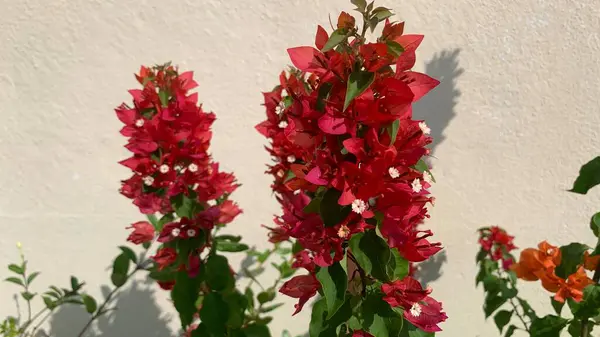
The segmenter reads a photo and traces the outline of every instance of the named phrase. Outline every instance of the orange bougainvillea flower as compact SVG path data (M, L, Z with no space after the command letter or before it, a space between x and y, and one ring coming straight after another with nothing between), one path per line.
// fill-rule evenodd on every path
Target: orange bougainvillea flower
M576 273L570 275L567 279L567 281L562 283L560 288L557 292L554 298L557 301L563 303L568 298L573 298L576 302L580 302L583 298L583 289L587 286L594 283L594 281L588 277L583 267L584 266L580 266Z
M560 264L561 254L559 249L555 246L550 245L547 241L542 241L538 246L539 249L531 248L527 248L521 252L519 262L512 265L511 268L516 274L518 278L530 281L534 281L544 277L547 284L551 289L555 287L550 285L555 283L552 276L554 273L554 268Z
M595 271L598 267L598 265L600 262L600 255L598 255L590 256L590 253L586 251L584 254L584 268L591 271Z

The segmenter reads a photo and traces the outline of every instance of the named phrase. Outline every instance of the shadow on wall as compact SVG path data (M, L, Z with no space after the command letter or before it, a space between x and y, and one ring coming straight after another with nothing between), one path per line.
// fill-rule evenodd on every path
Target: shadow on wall
M414 119L421 120L425 120L431 130L431 135L434 141L431 147L432 153L435 157L435 151L437 147L444 139L444 131L450 123L451 119L457 114L454 110L461 93L457 87L457 79L464 71L459 65L458 60L460 49L455 49L451 50L445 50L435 55L432 60L426 63L425 68L425 72L430 76L439 80L441 84L415 104L413 113ZM447 256L445 251L441 251L429 260L419 264L416 277L424 286L438 279L442 276L442 265L447 262ZM433 166L430 161L429 166Z
M171 319L156 305L153 295L156 288L153 284L138 281L117 295L111 307L116 307L116 310L98 319L95 326L95 330L89 329L84 337L171 337L177 335L167 327ZM54 314L50 321L50 327L47 334L41 333L37 337L51 336L56 337L76 337L90 317L81 306L65 306ZM108 286L104 286L102 291L105 296L110 290Z

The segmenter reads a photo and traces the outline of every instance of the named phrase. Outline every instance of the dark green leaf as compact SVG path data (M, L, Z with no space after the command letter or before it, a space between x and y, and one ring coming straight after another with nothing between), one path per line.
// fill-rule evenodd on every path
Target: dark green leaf
M36 294L34 294L30 292L29 292L26 291L21 293L22 297L27 301L29 301L34 298Z
M322 50L324 52L326 52L333 49L334 48L342 42L343 42L346 37L347 30L344 28L340 29L337 29L334 31L332 33Z
M316 106L316 110L319 111L324 112L325 104L327 99L328 99L331 89L333 85L328 82L324 82L326 83L323 83L319 86L317 99Z
M200 311L200 319L206 326L208 331L212 332L213 336L226 336L226 329L225 322L227 322L229 314L229 310L227 304L219 293L211 292L205 296L202 307Z
M119 246L119 248L125 256L126 255L135 265L137 262L137 257L133 250L128 247L124 246Z
M362 327L368 332L376 337L385 337L389 336L389 333L387 325L388 318L397 317L397 313L393 311L387 303L383 301L380 293L372 293L363 301L361 311L363 320L362 323Z
M376 27L379 22L379 19L377 17L373 16L368 21L368 28L369 26L372 33L374 31Z
M513 313L513 311L501 310L494 317L494 321L499 330L500 333L502 333L503 328L509 323Z
M254 308L255 305L254 300L254 293L251 287L249 286L245 289L245 293L244 293L249 304L250 309L251 308Z
M224 299L227 304L229 312L227 323L228 328L233 329L238 329L242 327L244 320L244 313L248 305L248 302L244 296L239 291L235 290L227 295Z
M547 316L533 320L530 327L530 337L559 337L562 329L567 325L568 321L567 319L552 315L547 315Z
M344 303L348 280L347 275L339 263L337 262L328 267L322 268L316 274L317 278L321 284L327 305L327 319L331 318Z
M275 299L276 294L274 290L273 289L269 289L267 290L262 292L258 294L257 298L260 304L263 304L271 301Z
M351 3L355 5L360 11L364 11L365 10L367 5L366 0L351 0Z
M325 193L322 198L319 208L319 212L322 219L326 227L332 227L336 225L346 218L351 210L349 206L342 207L338 204L338 200L341 195L341 192L333 188L329 188Z
M27 282L28 284L32 283L35 278L41 273L37 272L32 272L27 278Z
M225 252L240 252L245 251L249 249L249 246L245 244L241 243L232 242L226 241L218 241L217 244L217 250Z
M564 302L559 302L553 299L555 298L551 297L550 298L552 306L554 309L556 313L556 314L560 316L561 314L562 309L565 304Z
M391 281L402 279L409 274L409 262L401 256L398 250L394 248L390 249L392 255L392 259L395 260L394 269L393 273L391 275Z
M344 105L344 112L350 104L355 98L361 94L370 87L374 80L374 74L369 72L363 71L356 71L351 73L349 77L348 82Z
M250 324L252 325L249 325L243 329L244 335L247 337L271 337L270 331L266 325Z
M93 314L97 309L97 304L96 300L92 297L86 294L83 294L82 296L82 300L88 313Z
M24 274L24 268L15 264L10 264L8 267L9 270L17 274L22 275Z
M271 305L262 307L261 310L262 313L267 313L272 311L282 306L285 303L279 303Z
M505 334L504 337L511 337L517 329L518 328L514 325L510 325L507 329Z
M22 279L15 277L10 277L5 279L6 282L10 282L21 286L24 286Z
M158 232L162 231L163 228L165 224L169 223L175 220L173 213L169 213L167 214L166 214L162 217L161 218L155 226L155 227Z
M353 235L350 241L350 248L359 265L363 268L366 273L382 281L388 281L388 276L386 272L386 267L391 259L391 252L386 242L373 231L373 230Z
M56 303L50 298L45 296L42 296L43 300L47 308L51 310L55 308L56 307Z
M388 48L388 51L392 56L397 57L403 52L404 52L404 48L398 43L392 40L386 42Z
M377 7L372 12L375 18L377 18L379 22L380 22L392 16L393 16L393 14L389 9L382 7Z
M600 315L600 284L592 284L585 287L583 291L584 295L582 300L577 307L573 312L573 316L580 318L589 318L594 317Z
M129 269L130 259L123 253L119 255L115 259L113 263L113 268L111 276L111 281L116 287L120 287L124 285L127 280L127 277Z
M404 324L402 331L401 336L416 337L432 337L435 335L434 333L426 332L414 326L414 325L407 321L405 321Z
M196 302L200 293L200 287L203 280L202 277L203 273L199 273L195 278L189 277L188 272L184 270L176 273L176 281L171 293L172 300L176 309L179 314L182 326L184 328L193 322L194 315L197 311Z
M581 321L579 320L573 320L569 325L567 332L573 337L580 337L581 335L581 326L582 328Z
M585 194L592 188L600 183L600 155L582 166L579 172L579 175L574 183L573 188L569 191L581 194Z
M531 320L537 319L537 316L535 312L528 302L520 298L517 298L518 301L523 310L525 315Z
M570 275L576 272L577 268L581 264L584 253L590 248L588 246L580 243L573 242L568 245L560 247L561 253L561 263L556 267L555 272L557 276L566 279Z
M596 237L600 237L600 212L599 212L593 215L590 222L590 228L593 232Z
M315 213L319 213L320 205L322 200L323 199L319 197L315 197L304 207L303 212L307 214Z
M157 215L152 214L147 214L146 216L148 220L153 226L157 230L158 220L156 216Z
M208 259L206 265L206 280L209 287L213 290L217 291L221 291L232 287L234 282L227 259L223 256L219 255L211 255Z
M153 279L157 281L167 282L168 281L174 281L176 277L176 273L174 271L170 270L154 270L150 272L148 276Z
M487 295L485 300L484 309L485 317L487 318L491 315L507 301L507 298L501 296L489 294Z
M171 198L171 202L172 206L176 213L180 217L192 218L198 205L196 201L182 193Z
M236 242L234 243L240 242L242 238L241 236L227 235L220 235L213 238L217 241L225 241Z

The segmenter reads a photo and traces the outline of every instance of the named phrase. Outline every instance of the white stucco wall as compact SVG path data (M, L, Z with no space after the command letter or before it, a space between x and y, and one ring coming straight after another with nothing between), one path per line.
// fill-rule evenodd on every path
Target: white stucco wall
M14 243L22 240L32 268L43 271L37 286L68 283L67 274L75 274L87 281L90 292L100 294L101 285L108 283L107 267L128 233L123 227L142 218L128 200L118 194L119 181L129 172L115 163L127 155L112 108L129 98L126 90L137 85L132 75L141 65L170 61L196 73L203 105L217 114L212 152L225 168L234 171L243 186L233 195L245 210L232 227L254 244L267 247L259 224L269 224L277 206L269 190L270 179L262 174L269 158L263 148L264 140L252 127L263 118L261 91L272 88L281 69L289 63L285 48L313 43L317 24L328 25L328 17L352 8L348 0L180 1L134 0L0 0L0 234L0 267L18 258ZM497 336L493 322L484 323L481 290L474 289L476 229L485 224L500 224L516 234L518 247L532 246L544 238L558 244L587 239L587 220L597 208L600 189L581 197L566 192L582 164L598 153L600 116L600 7L597 0L493 0L487 1L455 0L381 1L377 4L391 6L407 24L407 31L427 35L418 55L417 67L442 80L441 86L416 107L416 114L427 119L437 139L432 162L437 183L433 189L437 199L430 223L446 248L446 262L441 265L441 277L432 282L435 298L442 300L449 317L441 336ZM100 325L105 336L169 336L164 323L172 313L163 292L154 293L141 283L124 296L114 322ZM277 334L285 326L297 334L306 331L309 310L291 319L292 304L281 310L273 327ZM69 337L84 317L67 309L51 321L55 335ZM11 296L16 287L2 283L0 287L0 317L15 312ZM537 309L547 305L548 296L538 284L526 285L527 296ZM160 322L152 298L165 310ZM0 268L0 279L7 274ZM169 328L176 328L176 317Z

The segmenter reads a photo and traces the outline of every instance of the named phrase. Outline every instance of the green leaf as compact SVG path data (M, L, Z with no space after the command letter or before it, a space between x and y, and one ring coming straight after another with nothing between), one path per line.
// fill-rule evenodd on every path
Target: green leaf
M395 260L395 267L393 272L391 275L391 281L402 279L408 275L409 271L409 264L408 260L404 259L396 248L391 248L390 250L392 254L393 260Z
M554 309L556 313L556 314L560 316L561 314L562 309L565 304L563 301L562 303L555 300L554 299L553 297L550 297L551 302L552 306Z
M91 314L93 314L97 309L97 304L96 300L92 297L86 294L83 294L82 296L82 300L86 309L87 312Z
M36 277L41 273L38 272L32 272L27 278L27 284L31 284Z
M217 244L217 249L218 251L229 252L241 252L245 251L249 249L249 246L245 244L241 243L232 242L224 241L218 241Z
M351 210L350 206L343 207L338 204L338 200L342 193L334 188L329 188L324 194L321 200L319 208L319 212L322 219L326 227L332 227L336 225L346 218Z
M361 311L363 320L362 323L362 327L371 334L376 337L389 337L389 332L386 322L388 317L395 317L397 314L393 311L387 303L382 300L380 293L372 293L363 301Z
M404 53L404 48L398 43L392 40L388 41L386 41L386 44L388 48L388 52L395 57L398 57L403 51Z
M227 322L229 314L229 310L227 304L219 293L211 292L205 296L202 307L200 311L200 319L206 326L207 330L211 332L215 336L226 336L226 329L225 322Z
M323 83L319 86L319 87L317 99L316 104L315 106L317 111L319 111L324 112L325 104L327 99L328 99L331 89L333 86L331 83L327 82Z
M530 337L559 337L562 329L564 329L569 321L564 318L552 315L547 315L547 316L533 320L530 327Z
M169 106L168 105L169 99L169 94L167 91L159 90L159 95L158 95L162 106L165 107Z
M10 282L21 286L24 286L22 279L15 277L9 277L5 279L6 282Z
M501 310L494 317L494 321L499 330L500 333L502 333L504 327L509 323L513 313L513 311Z
M386 269L392 255L386 242L373 231L373 230L353 235L350 241L350 249L359 264L367 274L371 275L382 281L388 281L388 277Z
M404 325L402 331L401 336L416 337L432 337L435 335L434 333L426 332L416 327L411 323L405 320Z
M592 216L590 223L590 228L593 232L596 237L600 237L600 211Z
M364 11L365 10L367 5L366 0L351 0L351 3L355 5L360 11Z
M503 305L507 300L507 298L502 296L499 296L495 294L489 294L487 295L485 300L484 309L485 317L488 318L495 311Z
M376 7L372 12L375 18L377 18L379 22L380 22L394 15L390 10L384 7Z
M322 268L317 272L316 276L321 284L327 305L327 319L331 318L343 304L345 300L345 295L347 288L348 279L346 274L340 264L337 262L328 267Z
M225 241L236 242L234 243L240 242L242 238L241 236L227 235L220 235L213 238L217 241Z
M589 318L594 317L600 315L600 284L592 284L584 288L583 293L583 299L575 309L577 309L573 311L573 316L580 318Z
M399 128L400 120L396 120L386 126L386 129L390 137L390 144L394 144L396 140Z
M255 304L254 299L254 293L251 287L249 285L245 290L245 295L249 304L250 309L251 308L254 308Z
M197 311L196 302L200 293L200 287L203 280L202 277L203 273L201 272L195 278L189 277L188 272L185 270L177 272L176 277L175 284L171 292L171 296L175 307L179 314L181 323L183 329L193 322L194 315Z
M531 320L533 320L537 319L537 316L535 312L528 302L518 297L517 298L517 299L523 310L525 315Z
M125 256L126 255L135 265L137 262L137 257L134 251L128 247L124 246L119 246L119 248Z
M111 276L111 281L116 287L120 287L124 285L127 279L129 268L130 259L126 254L122 253L116 257L113 263L113 268Z
M51 310L55 308L57 305L51 298L44 296L43 295L43 300L47 308Z
M36 294L29 292L26 291L21 293L22 297L27 301L29 301L34 298Z
M420 172L428 172L431 177L433 182L435 182L435 179L432 174L428 166L424 160L422 159L420 159L414 167L414 168ZM479 259L479 254L478 257Z
M195 211L198 206L197 202L193 199L189 198L189 197L182 193L172 198L170 198L172 206L176 213L180 217L193 218Z
M346 34L347 32L345 28L340 28L342 29L337 29L334 31L332 33L322 50L324 52L331 50L344 41L344 40L347 36Z
M266 325L250 324L242 330L244 333L245 337L271 337L270 331Z
M555 272L557 276L566 279L570 275L576 272L577 268L581 264L584 253L590 248L588 246L580 243L573 242L568 245L560 247L561 253L561 263L556 267Z
M233 277L231 273L227 258L223 256L219 255L211 255L208 259L206 265L206 280L209 287L213 290L217 291L221 291L232 288L234 283Z
M158 221L156 215L152 214L147 214L146 216L149 222L157 229Z
M569 325L567 332L573 337L580 337L581 335L581 329L582 325L580 320L573 320Z
M9 270L17 274L22 275L24 274L24 268L19 266L15 264L10 264L8 267Z
M267 313L272 311L284 305L284 303L279 303L271 305L262 307L261 312L263 313Z
M163 228L165 224L169 223L175 220L175 215L174 217L173 213L169 213L167 214L166 214L162 217L161 218L155 226L155 227L158 232L162 231Z
M307 214L315 213L319 213L320 207L321 201L322 203L322 198L318 197L315 197L304 207L303 212Z
M262 292L258 294L257 298L260 304L263 304L271 301L275 299L276 294L274 290L273 289L269 289L267 290Z
M248 302L245 297L239 291L235 290L223 298L227 304L229 312L227 323L228 329L237 329L241 328L244 322L244 313L248 305Z
M517 329L518 328L514 325L510 325L507 329L505 334L504 337L511 337Z
M147 275L151 278L157 281L161 281L163 282L170 281L174 281L176 277L176 273L174 271L170 270L153 270Z
M600 183L600 155L582 166L579 172L579 175L574 183L573 188L569 191L576 193L582 194L586 194L589 190Z
M375 77L374 74L366 71L356 71L352 73L349 76L343 111L345 111L350 104L354 99L365 91L373 82Z

